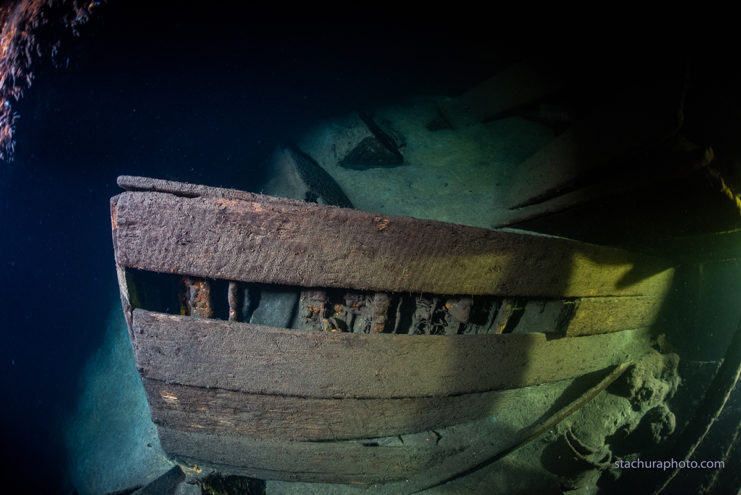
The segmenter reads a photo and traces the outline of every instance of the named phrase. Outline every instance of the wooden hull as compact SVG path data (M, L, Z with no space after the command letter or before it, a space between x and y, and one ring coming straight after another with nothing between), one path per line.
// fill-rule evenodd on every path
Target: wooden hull
M227 472L275 479L349 483L403 482L413 476L432 479L478 464L496 448L486 433L473 440L459 425L486 419L495 409L516 402L518 389L570 379L633 360L649 349L649 328L659 316L664 293L673 274L660 260L559 238L487 230L402 217L392 217L220 189L124 176L119 182L127 191L111 200L114 245L123 302L138 365L164 450L174 457ZM231 291L235 283L277 284L314 294L329 290L356 290L342 301L298 308L331 331L310 331L314 327L283 328L154 311L133 304L132 269L230 282L229 315L236 313ZM368 297L369 333L354 333L348 314L363 316L356 295L383 290L384 298ZM474 324L467 311L486 300L485 322ZM416 310L405 309L411 293L418 294ZM406 310L414 323L408 332L401 323ZM433 433L451 427L444 443ZM468 301L465 311L455 309L459 301Z

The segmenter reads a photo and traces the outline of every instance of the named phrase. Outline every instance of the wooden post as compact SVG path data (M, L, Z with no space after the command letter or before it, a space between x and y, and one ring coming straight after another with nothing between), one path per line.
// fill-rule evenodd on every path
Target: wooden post
M187 315L205 318L213 318L213 311L210 294L210 284L204 279L186 276L182 278L185 286L185 311Z
M387 320L387 315L390 303L389 296L385 293L379 292L374 295L373 300L373 317L371 329L371 333L382 333L385 327Z
M238 321L238 286L237 282L231 281L229 282L228 291L229 317L229 321Z

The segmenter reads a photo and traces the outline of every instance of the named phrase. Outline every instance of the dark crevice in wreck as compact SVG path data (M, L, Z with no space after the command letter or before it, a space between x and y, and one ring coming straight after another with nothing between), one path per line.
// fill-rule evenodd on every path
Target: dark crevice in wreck
M126 274L133 309L143 309L167 314L196 316L301 330L321 330L333 332L429 335L544 333L549 340L566 336L576 315L577 298L511 298L492 296L475 296L356 291L332 288L306 288L268 284L235 282L219 279L204 279L128 268Z

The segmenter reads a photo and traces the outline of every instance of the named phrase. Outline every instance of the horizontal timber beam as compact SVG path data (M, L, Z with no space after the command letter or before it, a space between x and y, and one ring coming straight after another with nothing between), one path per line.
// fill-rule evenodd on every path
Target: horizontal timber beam
M128 183L136 182L137 189L111 198L111 214L115 252L119 266L208 278L309 287L335 287L362 290L451 294L551 297L582 297L621 295L646 295L664 291L671 281L673 270L663 261L617 249L583 243L556 237L509 231L495 231L435 221L376 214L242 192L145 179L128 179Z
M249 393L321 398L379 398L440 397L522 387L578 376L617 364L646 351L649 336L647 330L635 330L581 337L570 337L548 340L543 333L463 335L444 336L428 335L362 334L300 331L240 323L157 313L136 309L133 315L134 348L138 368L144 378L197 387L212 387Z

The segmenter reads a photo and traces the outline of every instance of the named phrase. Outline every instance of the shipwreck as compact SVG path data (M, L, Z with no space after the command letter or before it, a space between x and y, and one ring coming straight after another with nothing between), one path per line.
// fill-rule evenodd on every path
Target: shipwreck
M608 385L650 349L650 328L657 318L674 270L661 259L558 237L512 231L496 231L434 221L378 214L226 189L122 175L117 182L124 191L111 199L111 221L121 298L138 367L164 451L187 466L267 479L370 485L382 483L411 491L442 483L482 466L556 424ZM517 433L505 448L495 447L485 433L471 436L461 425L488 419L494 403L516 400L517 389L587 375L596 377L583 395ZM258 317L270 303L278 309L269 316Z

